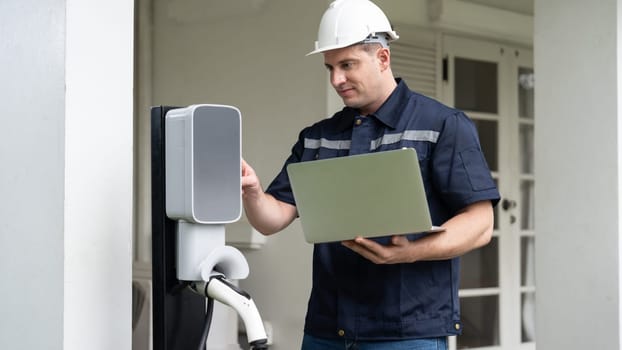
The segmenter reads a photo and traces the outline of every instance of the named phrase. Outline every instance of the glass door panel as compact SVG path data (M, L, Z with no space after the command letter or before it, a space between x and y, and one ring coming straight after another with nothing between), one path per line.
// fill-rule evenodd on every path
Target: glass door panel
M520 198L520 210L521 214L520 225L521 230L527 230L531 231L534 230L534 180L522 180L520 186L521 195ZM520 233L523 234L530 234L528 233Z
M456 57L454 63L455 77L454 75L455 82L454 89L455 107L462 110L471 111L476 111L494 114L498 113L498 70L496 62L487 62L479 60Z
M461 300L463 331L462 335L458 337L458 343L457 348L462 349L479 348L499 345L499 299L498 295L489 295L487 296L464 297Z
M478 131L481 147L491 172L498 172L498 122L493 120L488 120L474 119L473 121Z
M534 88L535 84L534 71L532 68L523 67L519 67L518 71L519 93L518 99L519 103L518 105L519 117L524 118L534 119Z
M521 123L519 127L520 159L521 173L526 174L533 174L534 154L534 128L533 124Z
M534 261L535 241L535 237L523 236L521 239L521 286L524 289L533 289L535 286L535 266Z
M461 259L461 289L490 288L499 288L498 238L494 236L489 244L481 248L470 252L464 255Z
M526 292L521 294L521 313L522 317L521 328L521 343L535 342L535 300L535 292Z

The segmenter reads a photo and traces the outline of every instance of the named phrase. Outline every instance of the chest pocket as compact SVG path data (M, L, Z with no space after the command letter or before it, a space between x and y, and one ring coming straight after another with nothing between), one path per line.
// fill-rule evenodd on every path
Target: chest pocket
M428 161L429 155L430 155L431 143L423 141L400 140L399 142L388 144L381 144L374 150L378 152L393 150L404 148L411 148L415 149L420 165L421 165Z
M382 151L397 149L406 147L410 148L414 148L417 152L418 157L420 162L427 160L429 157L432 145L436 143L439 136L439 132L431 130L407 130L397 133L387 133L372 142L371 147L373 150Z

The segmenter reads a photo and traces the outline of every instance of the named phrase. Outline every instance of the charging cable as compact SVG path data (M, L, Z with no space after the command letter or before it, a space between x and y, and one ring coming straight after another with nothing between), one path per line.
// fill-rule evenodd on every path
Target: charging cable
M205 320L199 350L204 350L211 324L214 299L235 309L245 324L250 350L264 350L268 349L267 340L267 336L259 313L250 295L231 283L221 274L216 274L209 278L208 282L194 282L189 285L193 291L206 297L207 299L207 307Z

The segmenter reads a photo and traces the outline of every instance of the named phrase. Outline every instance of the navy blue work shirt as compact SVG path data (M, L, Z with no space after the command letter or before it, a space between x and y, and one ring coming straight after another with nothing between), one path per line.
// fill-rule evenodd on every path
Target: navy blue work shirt
M295 205L286 169L286 164L410 147L417 151L433 225L441 225L468 205L483 200L491 200L494 206L499 199L499 194L481 150L475 126L465 114L410 90L402 79L397 79L398 85L384 104L373 115L361 116L356 109L346 107L331 118L322 120L302 130L284 167L266 190L278 200ZM313 256L313 281L305 323L305 332L316 337L367 340L393 340L454 335L461 333L458 291L459 287L459 258L447 260L396 264L375 264L337 242L315 244ZM374 239L383 243L389 243L389 236Z

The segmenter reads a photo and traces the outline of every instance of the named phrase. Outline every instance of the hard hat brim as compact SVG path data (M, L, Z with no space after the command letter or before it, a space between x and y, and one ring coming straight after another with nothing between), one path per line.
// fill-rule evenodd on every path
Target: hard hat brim
M338 44L330 45L319 48L317 48L319 46L316 41L316 49L306 54L305 56L309 56L315 54L324 52L337 49L348 47L353 45L367 43L363 40L361 41L355 41L351 43L343 44ZM389 36L384 43L381 42L384 47L388 47L389 43L400 38L394 31L385 33Z
M345 45L339 44L335 45L325 46L320 48L316 48L316 49L306 54L305 56L309 56L315 54L324 52L343 48L351 46L356 44L359 42L353 42L355 43L350 43Z

